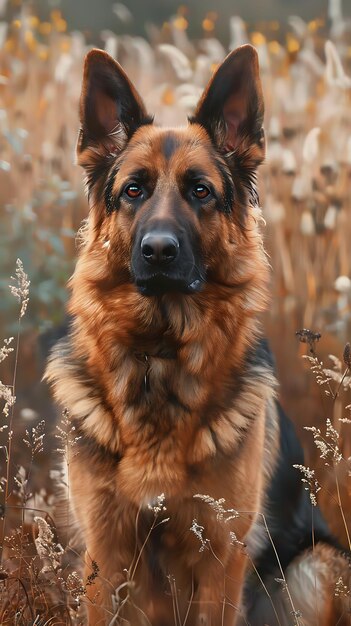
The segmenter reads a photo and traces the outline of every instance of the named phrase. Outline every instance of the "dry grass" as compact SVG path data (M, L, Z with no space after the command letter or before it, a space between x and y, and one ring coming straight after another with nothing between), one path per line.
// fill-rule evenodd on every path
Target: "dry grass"
M0 213L2 225L0 259L3 265L3 329L10 327L15 339L7 339L0 351L4 383L0 383L0 397L3 401L1 490L2 504L0 591L0 624L84 624L80 606L87 587L99 572L95 563L90 576L85 582L77 572L81 558L73 552L65 532L59 538L54 523L53 480L37 471L47 472L49 451L59 447L61 456L74 441L67 415L63 415L58 442L40 418L29 426L21 417L27 401L16 401L16 388L24 388L24 379L34 382L40 368L31 368L33 327L45 323L64 307L61 294L75 253L73 234L87 212L80 172L72 163L78 121L77 116L83 57L88 48L81 33L67 34L65 21L57 10L49 23L41 23L26 6L15 10L13 22L0 25ZM279 33L270 23L249 35L239 17L231 22L231 48L250 39L259 51L266 102L267 159L260 176L261 202L267 224L267 244L274 273L272 306L265 322L277 360L283 400L298 426L308 449L306 467L300 470L313 502L317 497L331 525L345 545L350 545L351 483L350 346L346 343L350 334L351 262L351 26L337 11L338 2L329 2L333 17L328 23L318 19L307 24L295 17ZM183 123L191 112L204 85L226 52L220 41L205 33L201 42L189 41L185 20L180 14L162 28L150 30L150 41L104 32L103 44L122 64L143 96L147 106L161 124ZM29 310L23 319L28 301L29 280L18 262L10 299L6 286L15 262L14 252L21 254L33 285ZM294 338L295 329L312 328L322 332L322 341L302 333L303 345ZM201 533L201 520L194 520L192 531L199 534L199 548L210 549ZM116 613L110 623L116 623L120 604L126 600L125 590L116 590ZM350 588L340 579L335 594L350 598ZM11 302L19 306L16 325ZM132 585L134 562L126 582ZM305 371L299 357L307 352ZM27 333L21 341L21 329L27 322ZM64 488L65 477L56 473ZM23 352L22 367L16 367ZM41 451L47 438L46 455ZM296 624L304 624L296 614ZM157 511L154 524L160 523Z

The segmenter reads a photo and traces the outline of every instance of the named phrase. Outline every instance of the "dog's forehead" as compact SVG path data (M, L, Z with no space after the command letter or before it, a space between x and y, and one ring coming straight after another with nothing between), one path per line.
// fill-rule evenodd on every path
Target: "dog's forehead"
M211 141L207 133L200 125L190 123L188 127L174 128L159 128L151 125L142 127L135 133L130 142L121 165L124 171L128 169L149 168L156 169L159 173L173 171L178 174L190 169L201 169L209 176L216 177L215 154Z

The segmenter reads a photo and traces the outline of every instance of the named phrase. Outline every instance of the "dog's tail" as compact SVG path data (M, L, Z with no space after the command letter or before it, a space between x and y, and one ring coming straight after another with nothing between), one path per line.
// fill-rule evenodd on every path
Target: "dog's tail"
M259 583L251 587L246 623L252 626L317 626L351 626L351 577L350 558L331 545L320 542L313 548L307 549L290 563L285 572L285 578L281 579L281 573L277 567L273 577L264 589Z
M295 608L301 616L300 622L305 626L311 626L317 624L321 626L351 626L351 564L350 555L342 552L330 545L319 543L313 549L308 550L290 564L286 572L287 585Z

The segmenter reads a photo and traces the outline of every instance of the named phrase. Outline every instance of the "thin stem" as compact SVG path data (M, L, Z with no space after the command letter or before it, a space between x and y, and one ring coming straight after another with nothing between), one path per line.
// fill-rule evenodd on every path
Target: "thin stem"
M13 434L14 406L14 402L11 407L9 428L8 443L7 456L6 461L7 465L6 472L6 481L4 501L5 506L10 496L9 491L10 470L11 458L12 444ZM12 386L12 394L15 398L16 388L16 382L18 362L20 340L21 320L20 316L18 320L18 325L16 341L15 358ZM2 528L2 536L0 550L1 548L1 564L3 560L3 545L5 536L6 526L6 509L5 511L4 518Z
M29 598L28 593L24 584L20 578L16 578L17 581L22 588L26 596L27 601L28 605L31 615L32 620L36 619L35 618L34 614Z
M247 555L254 570L270 602L279 626L282 626L281 622L278 615L272 598L263 580L252 559L248 553Z
M138 565L142 554L148 541L153 529L154 529L155 523L157 518L155 517L146 537L142 545L137 558L131 574L130 580L133 580Z
M314 522L314 507L311 503L311 516L312 534L311 532L312 540L312 554L316 562L315 551L315 543ZM316 573L317 569L315 565L314 576L315 594L316 604L316 608L317 626L319 626L319 608L318 603L317 582L317 577Z
M172 601L173 614L174 622L175 626L181 626L181 623L178 604L177 597L176 587L174 578L170 575L168 579L169 581L170 586Z
M194 576L192 571L192 579L191 577L192 586L190 598L184 620L182 626L186 626L186 624L189 614L191 606L193 601L194 593Z
M299 626L300 624L298 617L298 614L296 610L290 593L284 573L278 554L272 538L265 518L265 515L261 513L262 518L265 526L266 531L270 541L275 554L280 571L285 584L285 588L291 605L293 611L293 615L297 625Z
M349 368L347 367L343 374L341 379L335 392L333 396L333 404L334 404L338 396L343 382L346 376L349 372Z
M336 469L334 466L337 494L338 503L340 510L343 522L346 534L349 548L351 551L351 543L350 536L342 505L340 491L338 478Z
M257 514L262 518L265 528L268 537L273 549L276 559L281 575L282 580L283 580L290 604L291 604L293 616L297 626L300 626L299 615L294 605L287 583L283 569L275 546L270 532L266 520L265 516L262 512ZM241 514L247 514L258 513L253 511L240 511Z

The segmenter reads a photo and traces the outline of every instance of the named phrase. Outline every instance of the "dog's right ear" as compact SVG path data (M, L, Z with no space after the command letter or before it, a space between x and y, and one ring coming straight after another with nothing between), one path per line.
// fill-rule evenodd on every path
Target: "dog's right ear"
M234 157L236 163L253 171L264 158L265 146L263 127L264 107L262 88L259 73L258 54L253 46L246 44L231 52L220 65L210 81L201 98L194 116L190 121L201 124L207 131L219 150L228 156L229 161Z
M80 104L80 121L81 125L77 145L77 153L79 162L85 167L85 160L82 154L87 148L91 148L95 155L99 154L102 157L118 153L125 145L137 128L146 123L151 123L153 119L148 116L141 98L121 67L110 55L100 49L93 49L87 55L85 60L82 89Z

